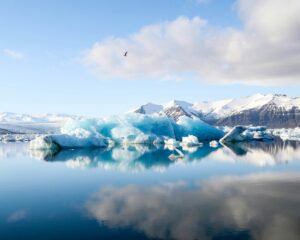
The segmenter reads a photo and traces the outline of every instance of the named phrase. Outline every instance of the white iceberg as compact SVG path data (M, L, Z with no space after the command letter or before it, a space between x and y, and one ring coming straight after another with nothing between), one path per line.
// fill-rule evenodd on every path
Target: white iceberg
M190 135L186 136L188 137L182 137L182 141L181 141L180 145L184 147L189 147L200 146L201 144L196 136Z
M56 150L62 148L66 149L69 148L73 148L96 147L108 147L110 144L109 140L106 139L100 136L93 135L89 132L83 129L77 129L77 131L72 133L71 135L65 134L49 135L45 136L41 136L30 142L30 148L35 149L51 149Z

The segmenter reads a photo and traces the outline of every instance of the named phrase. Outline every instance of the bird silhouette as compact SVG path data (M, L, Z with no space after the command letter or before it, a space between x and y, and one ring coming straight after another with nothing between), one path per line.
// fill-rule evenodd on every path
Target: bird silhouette
M128 52L126 51L123 56L126 57Z

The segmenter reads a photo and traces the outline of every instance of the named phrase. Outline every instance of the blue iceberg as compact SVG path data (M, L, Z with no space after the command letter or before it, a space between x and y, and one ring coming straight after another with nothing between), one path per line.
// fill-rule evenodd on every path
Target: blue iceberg
M222 131L196 118L182 117L176 122L166 116L160 116L136 114L133 113L120 116L112 116L107 118L78 120L69 122L61 129L61 134L55 135L49 135L38 138L31 142L31 147L36 149L63 148L99 147L109 147L117 144L144 144L151 145L162 144L170 139L181 141L182 138L191 135L195 136L200 141L204 141L219 140L224 134Z

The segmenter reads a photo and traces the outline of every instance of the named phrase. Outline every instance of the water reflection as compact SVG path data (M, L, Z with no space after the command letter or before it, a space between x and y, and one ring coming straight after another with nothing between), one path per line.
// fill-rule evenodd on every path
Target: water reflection
M285 164L291 161L300 161L300 142L292 141L282 141L278 140L271 142L262 142L258 141L254 142L250 142L238 143L230 145L225 145L223 149L219 151L212 155L210 159L219 161L224 162L229 162L233 163L240 162L248 163L257 166L267 166L281 164Z
M149 147L145 145L134 145L132 146L117 147L110 149L103 149L99 148L93 149L79 149L63 150L55 153L47 151L31 151L31 155L36 158L45 160L49 162L64 161L69 168L84 168L99 167L110 170L127 171L136 172L151 169L157 171L163 171L171 165L171 164L198 161L207 156L218 148L211 148L207 146L200 148L192 148L183 150L185 153L183 158L174 159L169 156L179 153L175 151L162 146L158 147Z
M179 154L173 149L166 149L162 146L155 148L150 148L144 145L127 146L110 149L81 149L56 152L43 151L41 152L29 151L28 144L18 143L0 144L0 162L2 171L0 177L1 208L0 213L0 239L123 239L158 238L188 239L299 239L300 229L300 170L300 144L296 142L274 142L270 143L252 142L212 148L207 144L199 148L178 148L185 156L181 158L169 158L173 154ZM98 168L97 171L75 171L68 168ZM102 169L114 170L119 172L102 171ZM260 167L277 164L277 167ZM167 169L163 174L151 171L163 171ZM29 155L40 160L31 159ZM126 171L125 175L118 171Z
M180 148L179 151L183 152L183 157L173 157L179 154L177 149L169 149L162 146L154 147L149 147L145 145L138 145L118 147L110 149L103 149L99 148L93 149L77 149L63 150L55 153L47 151L31 151L30 154L37 159L42 159L49 162L64 161L67 167L74 168L92 168L99 167L105 169L111 170L136 172L151 169L157 171L163 171L172 165L180 163L187 164L194 162L207 161L216 161L232 163L242 162L257 166L273 165L287 163L290 161L300 160L300 142L289 142L275 141L273 142L262 142L240 143L229 145L220 146L216 148L210 147L208 143L198 148Z
M257 239L299 239L300 233L300 213L299 209L300 203L300 173L264 173L238 177L217 177L191 186L184 182L180 182L149 187L134 185L122 187L106 187L93 194L85 204L85 208L91 218L95 219L101 224L114 228L131 227L144 233L150 238L192 239Z

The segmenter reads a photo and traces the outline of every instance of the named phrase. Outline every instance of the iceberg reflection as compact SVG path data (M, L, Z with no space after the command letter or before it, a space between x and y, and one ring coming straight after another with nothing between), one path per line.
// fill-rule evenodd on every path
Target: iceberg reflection
M99 148L72 149L55 152L47 150L31 150L31 155L36 158L51 162L61 161L66 162L67 167L76 168L83 168L100 167L106 169L122 171L140 171L148 169L162 171L173 164L180 163L188 164L193 162L208 161L215 161L233 163L242 162L257 166L274 165L300 160L300 142L290 142L274 141L272 142L260 142L238 143L220 146L216 148L212 147L207 143L200 147L194 147L166 148L162 146L154 146L150 147L146 145L139 144L112 148L111 149Z
M217 239L221 238L232 239L299 239L300 233L300 188L300 173L264 173L237 177L218 177L204 181L193 186L189 186L182 182L158 185L152 187L133 185L122 187L105 187L91 196L85 204L85 208L89 216L95 219L100 223L112 228L131 227L146 234L149 238L174 239Z
M44 160L49 162L64 161L69 168L83 168L100 167L109 170L126 171L137 172L149 169L158 171L162 171L169 167L172 164L179 162L186 162L199 161L218 148L203 147L199 148L184 148L184 157L173 160L172 156L178 153L173 149L163 148L163 146L151 147L144 145L137 145L139 144L108 149L102 148L86 149L75 149L63 150L56 152L41 150L31 150L31 155L35 158Z
M300 142L292 141L282 141L278 140L271 142L247 142L231 144L227 144L220 150L219 150L210 156L210 160L215 160L223 162L243 162L251 164L257 166L261 166L274 165L286 163L293 161L300 161Z

